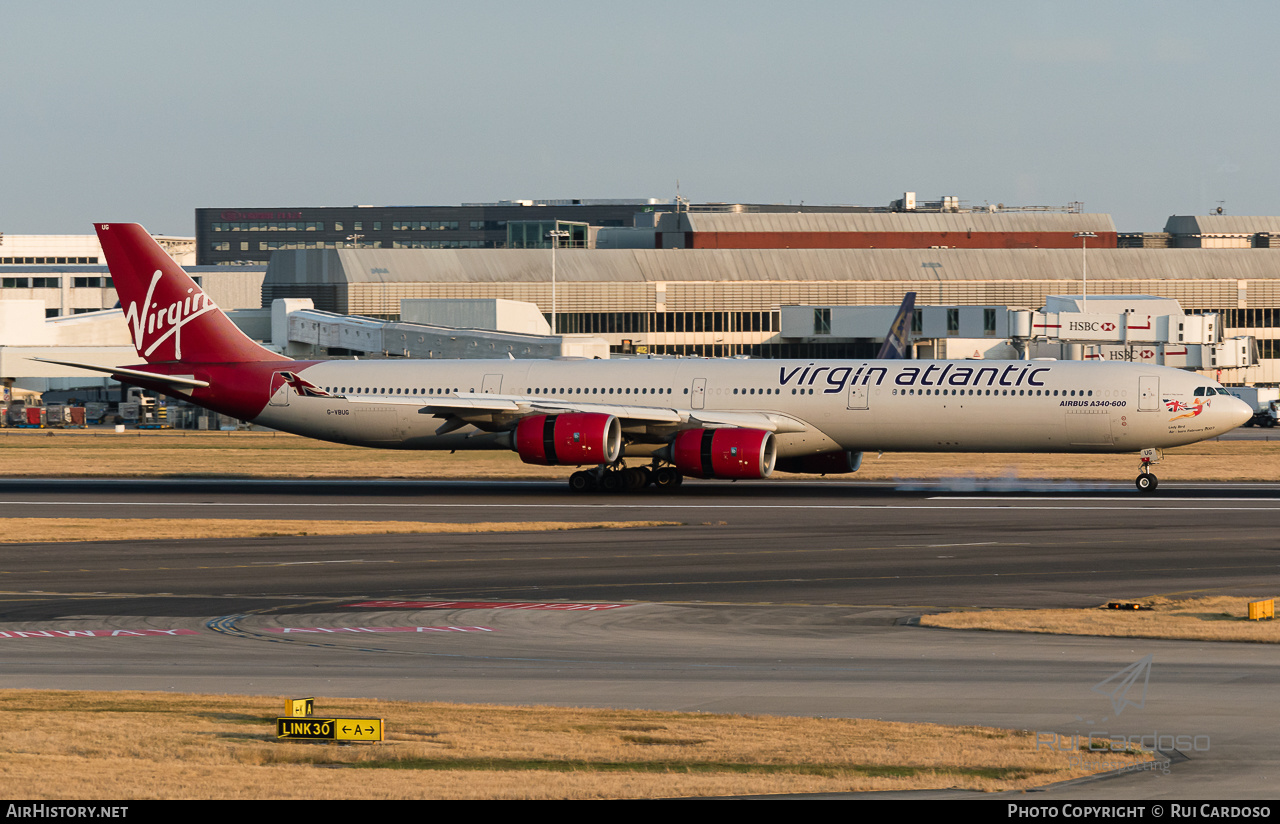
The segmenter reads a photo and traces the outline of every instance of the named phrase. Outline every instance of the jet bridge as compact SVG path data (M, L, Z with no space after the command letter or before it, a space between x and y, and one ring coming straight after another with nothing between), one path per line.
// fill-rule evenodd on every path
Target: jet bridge
M311 301L304 299L275 299L272 308L272 343L288 356L301 358L346 355L424 359L503 358L609 357L608 342L599 338L577 335L538 335L391 321L332 313L311 308Z
M1216 313L1187 314L1175 299L1146 295L1102 295L1092 296L1048 295L1044 308L1034 311L1002 305L916 305L910 336L915 357L946 359L996 359L1049 358L1063 360L1118 360L1194 370L1238 369L1258 364L1257 344L1251 336L1224 338L1222 317ZM781 338L811 341L882 340L895 311L895 306L803 306L782 306Z
M1010 340L1027 357L1052 357L1068 359L1127 361L1194 370L1242 368L1257 364L1257 348L1252 336L1224 338L1222 320L1218 313L1186 314L1177 300L1147 295L1101 295L1085 298L1078 296L1048 296L1044 309L1034 312L1018 310L1010 311Z

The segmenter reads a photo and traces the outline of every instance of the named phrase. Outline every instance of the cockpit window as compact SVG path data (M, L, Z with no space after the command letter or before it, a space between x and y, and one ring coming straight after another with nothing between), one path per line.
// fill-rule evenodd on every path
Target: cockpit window
M1224 388L1219 388L1216 389L1217 394L1221 395L1225 395L1229 396L1230 393Z

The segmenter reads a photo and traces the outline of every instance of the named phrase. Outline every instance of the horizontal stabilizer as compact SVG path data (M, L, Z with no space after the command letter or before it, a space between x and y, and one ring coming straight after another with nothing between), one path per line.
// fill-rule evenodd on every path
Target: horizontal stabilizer
M107 367L99 365L31 357L30 360L98 372L123 378L130 378L187 387L207 387L211 385L206 381L196 379L192 376L179 376L159 374L133 369L121 367ZM133 382L126 380L122 382Z

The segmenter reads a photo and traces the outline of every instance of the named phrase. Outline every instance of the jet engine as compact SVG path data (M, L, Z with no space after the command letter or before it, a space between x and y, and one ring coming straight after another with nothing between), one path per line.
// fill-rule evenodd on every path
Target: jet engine
M614 416L598 413L567 413L556 415L539 415L522 418L518 423L514 435L514 449L525 463L548 465L610 464L618 460L622 446L621 422Z
M776 458L776 441L772 433L764 430L745 428L717 428L713 429L691 429L680 431L670 445L670 461L684 474L701 478L752 479L767 478L773 470Z
M855 472L859 469L864 453L842 450L835 450L811 455L779 458L775 468L781 472L812 474L843 474Z

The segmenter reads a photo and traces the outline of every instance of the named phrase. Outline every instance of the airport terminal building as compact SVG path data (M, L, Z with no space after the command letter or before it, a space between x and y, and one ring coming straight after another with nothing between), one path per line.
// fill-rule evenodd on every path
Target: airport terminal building
M398 321L403 299L495 299L534 302L560 333L604 337L613 352L712 357L864 357L874 354L884 330L868 329L863 337L838 336L820 322L823 307L896 305L907 291L917 292L917 306L1041 308L1049 295L1081 294L1086 268L1089 294L1157 295L1177 299L1188 313L1221 313L1224 334L1257 337L1260 365L1221 376L1230 383L1280 382L1280 246L1280 218L1213 215L1170 218L1162 233L1120 234L1108 215L1084 213L1077 203L1063 209L984 207L966 209L953 197L925 203L910 193L885 207L700 204L654 199L503 202L440 207L254 208L197 209L194 253L199 273L225 307L269 306L278 298L307 298L320 310ZM80 264L93 250L68 250L68 262L0 265L0 299L44 299L50 318L110 307L116 301L105 267ZM553 228L567 232L554 259L547 235ZM812 307L813 323L797 323L794 307Z
M881 330L870 330L866 339L833 338L818 327L800 330L782 328L782 307L898 304L907 290L917 292L917 305L1019 306L1039 309L1049 295L1081 294L1081 251L1077 249L638 249L616 250L560 250L556 263L556 315L558 332L590 334L606 338L614 351L709 357L864 357L874 353ZM319 310L392 319L398 316L400 300L407 298L487 298L534 302L549 316L553 299L549 250L330 250L282 252L271 259L263 285L263 303L279 298L310 298ZM1177 299L1189 313L1222 312L1227 334L1257 336L1262 359L1280 358L1276 336L1280 321L1280 249L1113 249L1090 249L1087 255L1089 294L1151 294ZM1249 370L1248 380L1279 380L1280 373L1269 365Z
M616 199L520 200L462 204L458 206L401 206L201 208L195 212L196 264L203 265L266 263L275 251L349 248L374 249L509 249L550 248L549 232L556 228L570 233L557 244L564 249L594 246L595 233L601 229L634 227L637 216L674 212L682 203L667 198ZM704 208L749 209L756 212L803 211L867 211L873 207L812 207L762 204L749 206L720 204Z
M864 337L835 336L820 323L783 323L784 307L822 307L896 305L907 291L917 292L917 305L1041 308L1049 295L1081 294L1086 269L1089 294L1157 295L1177 299L1189 313L1221 313L1225 336L1250 335L1257 338L1261 365L1222 376L1230 382L1280 381L1280 249L1267 241L1280 224L1275 218L1171 218L1164 232L1137 237L1118 234L1110 216L1079 211L1006 210L945 211L955 207L944 198L939 209L905 211L900 200L887 209L837 212L760 212L749 206L709 206L636 213L630 227L596 227L586 248L559 249L555 259L554 287L550 249L442 249L337 248L281 250L271 258L263 284L263 305L279 298L309 298L319 310L395 320L401 299L503 299L536 303L549 319L555 305L556 333L593 335L607 339L613 352L712 357L866 357L875 353L884 330L868 329Z

